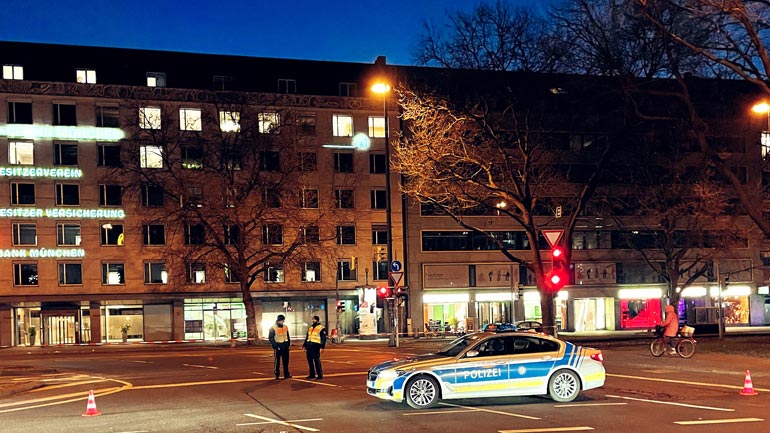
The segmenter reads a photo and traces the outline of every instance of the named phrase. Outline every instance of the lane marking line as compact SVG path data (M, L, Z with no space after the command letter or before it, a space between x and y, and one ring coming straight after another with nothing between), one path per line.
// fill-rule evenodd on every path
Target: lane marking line
M622 402L615 403L583 403L569 404L565 404L553 405L557 408L580 407L584 407L603 406L617 406L628 405L628 403Z
M31 393L46 391L64 388L69 387L82 385L103 382L110 381L110 379L102 378L94 378L96 379L74 382L70 383L66 383L55 385L48 385L35 389L28 391Z
M709 410L730 412L734 412L736 409L722 408L703 406L681 403L671 402L667 402L654 400L629 397L612 395L605 395L609 398L614 398L635 401L675 406L692 408Z
M265 421L265 422L243 423L236 424L236 426L244 426L261 425L270 424L273 422L269 422ZM288 420L286 422L294 423L298 422L315 421L320 421L323 419L319 418L314 418L312 419Z
M636 376L616 374L606 374L607 377L612 377L641 380L670 383L690 385L719 388L743 390L743 386L738 386L697 382L670 379L642 377ZM770 392L770 389L754 388L757 391Z
M460 409L456 410L435 411L429 412L414 412L404 413L401 415L406 416L430 415L438 415L450 413L459 413L476 412L479 410L473 409Z
M275 423L277 424L295 428L297 429L311 431L316 432L321 430L310 427L304 426L290 422L283 421L257 415L253 414L243 414L246 416L266 421L269 423Z
M712 420L683 421L677 421L673 423L680 425L697 425L714 424L735 423L754 422L758 422L765 421L764 419L754 418L738 418L734 419Z
M562 432L581 431L585 431L594 430L594 428L586 426L581 426L579 427L568 427L546 428L528 429L506 430L499 430L498 433L529 433L552 432Z
M338 387L338 385L323 382L315 380L302 379L296 378L292 378L292 380L299 382L307 383L316 385L320 385L332 387Z
M200 368L215 369L219 369L219 367L210 366L191 364L181 364L184 366L189 367Z
M443 403L438 403L441 405L459 408L466 409L471 409L484 412L498 414L508 416L521 418L535 420L539 420L542 418L525 415L506 412L487 409L481 408L475 408L466 406L450 404L441 402Z

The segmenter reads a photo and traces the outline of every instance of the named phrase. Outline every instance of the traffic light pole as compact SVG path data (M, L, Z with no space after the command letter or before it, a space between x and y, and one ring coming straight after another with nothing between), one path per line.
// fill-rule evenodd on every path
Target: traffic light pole
M335 343L341 343L342 341L341 337L340 316L339 301L340 303L339 286L339 280L341 271L339 258L337 260L337 271L335 277L335 289L336 297L335 308L336 312L335 337L336 339Z

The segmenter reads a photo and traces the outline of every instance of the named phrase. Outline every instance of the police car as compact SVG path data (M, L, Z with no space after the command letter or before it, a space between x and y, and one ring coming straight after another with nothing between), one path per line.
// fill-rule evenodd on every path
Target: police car
M601 350L582 347L547 335L528 332L483 332L463 336L443 347L436 353L385 362L370 368L367 379L367 393L378 398L406 403L414 409L433 407L440 400L489 397L538 395L547 395L557 402L568 402L574 400L581 391L603 386L606 377Z

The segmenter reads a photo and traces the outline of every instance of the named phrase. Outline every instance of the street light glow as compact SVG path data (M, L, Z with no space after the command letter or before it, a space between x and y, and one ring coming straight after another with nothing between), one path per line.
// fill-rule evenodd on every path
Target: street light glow
M770 113L770 105L766 102L761 102L756 104L752 107L752 111L759 114L763 114Z
M374 84L371 88L371 89L374 93L383 94L388 93L391 89L390 85L386 83L379 82Z

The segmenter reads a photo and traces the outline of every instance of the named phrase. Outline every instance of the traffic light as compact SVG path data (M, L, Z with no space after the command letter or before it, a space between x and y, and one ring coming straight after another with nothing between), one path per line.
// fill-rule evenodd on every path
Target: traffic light
M356 269L358 260L356 256L352 256L350 262L350 270L352 271Z
M381 286L377 288L377 292L376 303L377 308L384 308L386 304L385 300L391 297L391 288L386 286Z
M566 285L569 284L569 264L564 249L558 246L554 246L551 250L552 271L546 276L547 281L546 282L551 291L557 292Z
M336 311L341 314L342 313L344 313L345 309L345 302L341 300L339 301L337 301L336 307Z
M407 291L403 287L399 287L396 291L396 298L398 299L399 303L403 303L408 297Z

